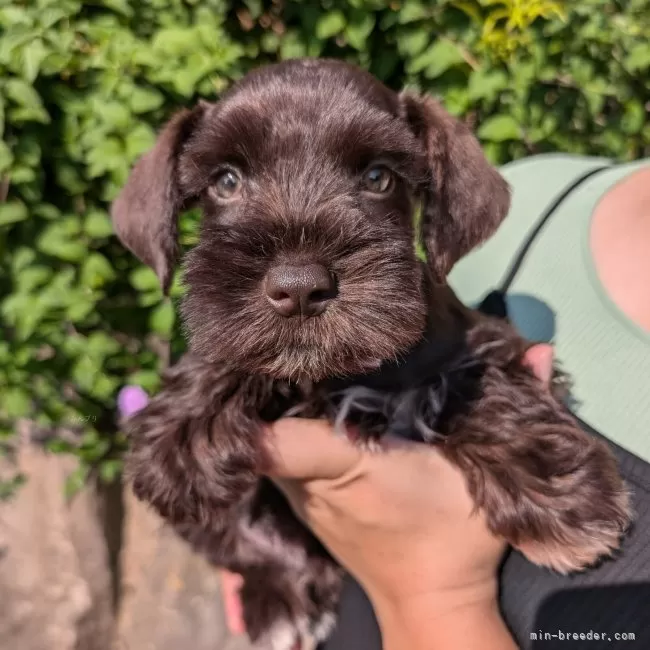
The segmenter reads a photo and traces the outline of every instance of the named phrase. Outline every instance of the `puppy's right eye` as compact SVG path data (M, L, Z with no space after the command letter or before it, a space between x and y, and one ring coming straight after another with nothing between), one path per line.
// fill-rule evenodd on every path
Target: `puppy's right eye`
M241 194L242 188L242 180L238 173L229 169L219 173L216 178L213 185L213 194L217 199L226 200L231 200L236 198Z
M371 193L380 195L389 193L393 187L394 183L394 177L392 172L384 166L377 165L368 169L364 174L362 178L362 186L364 190Z

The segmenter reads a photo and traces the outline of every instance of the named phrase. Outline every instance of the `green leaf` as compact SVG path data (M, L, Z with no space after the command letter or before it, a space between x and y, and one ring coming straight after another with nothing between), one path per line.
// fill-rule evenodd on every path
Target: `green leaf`
M422 53L407 64L407 72L411 74L421 72L423 72L425 77L429 79L433 79L438 77L454 66L464 62L463 54L459 46L452 42L445 39L438 39L435 43Z
M139 114L152 111L160 107L164 101L163 95L158 91L152 88L136 87L131 90L129 101L131 109L134 113Z
M93 386L96 378L100 371L97 363L93 358L86 356L82 356L74 365L72 371L72 377L76 384L85 392L92 393Z
M101 238L109 236L113 234L113 228L112 223L107 213L99 210L93 210L88 213L84 221L84 232L91 237L96 238Z
M48 282L52 275L52 270L50 267L43 265L38 265L29 267L21 271L16 278L16 286L18 291L28 293Z
M621 128L623 132L631 135L641 132L646 121L646 111L644 106L641 101L635 99L625 103L623 119L621 121Z
M156 139L156 133L152 127L140 122L139 124L129 131L126 137L126 155L131 162L153 147Z
M0 205L0 227L20 222L28 218L28 214L27 207L20 201L13 201L1 204Z
M150 393L154 393L159 388L161 381L160 373L153 370L141 370L128 376L128 384L140 386L146 391Z
M81 271L81 281L83 285L96 289L101 287L111 280L115 278L115 272L112 265L104 256L97 252L94 252L87 257L83 263Z
M97 101L96 112L103 122L112 129L118 131L124 130L129 124L131 120L131 113L122 103L111 101L101 101Z
M69 442L61 439L56 438L46 441L46 446L47 450L53 453L62 454L66 454L73 453L76 447Z
M71 262L79 262L87 255L87 248L85 244L80 241L75 241L74 238L78 230L74 225L74 221L60 221L52 224L43 230L36 240L36 247L42 252L58 259Z
M67 320L73 323L80 323L85 321L95 308L95 301L90 298L76 301L67 308L65 316Z
M285 60L288 59L304 57L307 53L307 49L299 34L294 31L288 31L285 35L281 42L280 51L281 59Z
M160 290L160 283L156 275L152 269L147 266L140 266L131 273L129 280L132 286L139 291L143 291Z
M480 68L472 73L469 80L468 91L468 96L470 100L475 101L482 99L493 101L498 97L499 93L506 89L509 81L507 75L501 70L492 71L488 69Z
M174 306L170 300L166 300L155 308L150 317L150 327L154 332L163 336L167 337L171 334L175 318Z
M33 83L38 76L41 63L50 54L48 49L40 38L36 38L26 47L22 50L23 60L23 76L29 83Z
M349 44L356 49L362 51L366 44L367 39L372 32L375 25L376 19L374 14L367 11L359 10L354 10L348 23L345 28L344 34Z
M0 396L0 410L8 417L12 419L27 417L31 409L31 399L28 393L22 389L14 387L3 390Z
M33 87L23 80L16 78L10 78L5 83L5 95L23 110L14 110L12 114L14 119L18 121L33 121L45 123L50 123L50 118L43 105L40 97Z
M399 23L404 24L416 21L428 17L430 10L425 3L420 0L405 0L398 12L399 19Z
M11 265L13 274L17 274L22 270L32 264L36 257L36 254L33 249L26 246L21 246L14 252Z
M99 331L91 333L87 340L86 352L97 361L103 362L105 358L120 352L121 346L113 337L104 332Z
M0 140L0 173L5 171L12 165L14 158L11 150L7 144L2 140Z
M522 134L521 128L515 119L508 115L496 115L485 120L481 125L477 133L479 138L494 142L501 142L509 140L517 140L521 138Z
M123 468L123 462L117 459L113 459L102 462L99 467L99 475L102 481L106 483L112 483L121 475Z
M631 72L635 72L645 70L650 67L650 44L646 41L645 43L641 43L632 48L624 60L625 67Z
M316 25L315 31L317 38L324 40L332 37L340 33L346 27L346 19L343 13L339 9L323 14L319 19Z
M128 18L132 16L134 11L128 0L103 0L103 4L107 7L114 10L115 12L119 13Z
M404 28L397 34L397 45L400 55L407 59L413 58L419 54L430 44L432 37L428 30L420 27L416 28Z

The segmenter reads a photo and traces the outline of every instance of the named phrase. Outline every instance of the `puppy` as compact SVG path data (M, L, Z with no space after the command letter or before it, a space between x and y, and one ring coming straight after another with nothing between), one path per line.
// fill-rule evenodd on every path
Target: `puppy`
M486 512L490 528L534 561L564 572L582 569L615 551L630 520L628 496L607 446L582 432L564 407L557 390L549 391L521 363L527 345L507 323L464 309L445 282L454 263L494 232L509 210L509 187L486 161L473 134L432 99L407 92L396 94L360 68L330 60L295 60L250 72L217 104L202 103L175 116L160 135L155 147L138 162L112 210L116 231L123 243L155 271L167 290L178 255L176 216L196 204L204 211L199 243L184 258L184 277L188 288L182 311L190 352L165 374L163 390L128 425L132 446L129 465L135 493L150 504L212 562L243 575L242 597L249 634L260 647L289 650L308 635L323 641L332 627L343 572L316 539L295 518L280 492L262 476L269 463L262 446L262 425L285 414L330 418L335 424L355 423L367 442L387 432L437 444L465 473L475 504ZM426 264L417 259L415 239L426 248Z

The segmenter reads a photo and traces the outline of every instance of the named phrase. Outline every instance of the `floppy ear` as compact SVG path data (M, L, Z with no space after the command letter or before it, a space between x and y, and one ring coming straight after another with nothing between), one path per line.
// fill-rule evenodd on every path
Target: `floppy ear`
M495 168L486 160L479 143L467 126L450 115L432 98L403 92L400 96L403 115L426 150L430 175L425 193L421 224L423 241L426 247L428 260L437 280L443 283L455 262L489 237L497 228L508 212L510 201L509 186Z
M191 133L205 109L205 104L201 104L192 110L184 110L176 114L162 130L154 147L137 162L131 173L125 186L112 205L111 214L116 234L124 245L155 271L166 293L171 282L173 269L178 254L177 231L177 217L185 202L178 184L176 164L180 149Z

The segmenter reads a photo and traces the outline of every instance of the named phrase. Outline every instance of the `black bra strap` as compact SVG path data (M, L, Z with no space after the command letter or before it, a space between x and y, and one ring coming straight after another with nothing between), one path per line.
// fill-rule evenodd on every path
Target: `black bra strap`
M551 204L542 215L517 254L499 290L504 294L508 291L517 273L534 241L550 218L569 195L577 188L589 179L601 172L611 168L611 164L607 164L593 169L583 174L573 181Z

